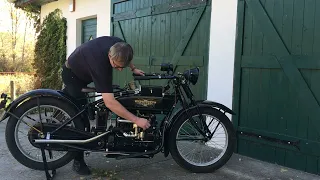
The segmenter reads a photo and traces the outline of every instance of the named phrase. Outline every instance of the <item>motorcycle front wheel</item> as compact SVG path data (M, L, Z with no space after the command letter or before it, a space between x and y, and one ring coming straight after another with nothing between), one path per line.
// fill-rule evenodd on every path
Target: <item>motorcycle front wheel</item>
M235 130L229 118L219 110L209 107L200 107L200 111L202 115L202 119L207 122L202 123L197 108L195 108L185 113L174 123L169 135L169 147L171 155L178 165L194 173L209 173L214 171L225 165L234 152L235 144ZM195 123L200 129L204 129L205 124L211 133L214 133L211 139L205 139L193 125L188 117L188 115L193 119Z
M42 157L41 150L33 145L30 141L29 137L29 133L34 130L31 127L39 123L41 118L42 123L55 123L60 124L76 115L77 112L76 109L71 106L67 103L61 100L54 98L44 97L40 97L38 103L37 98L34 98L26 101L17 108L14 113L19 119L12 116L9 119L7 123L5 135L8 148L14 158L23 165L32 169L39 170L44 170L43 162ZM75 152L57 151L51 151L45 150L46 158L48 165L48 170L53 170L61 167L69 163L75 156ZM84 129L84 125L79 118L75 118L72 122L66 125L69 126L74 127L78 129Z

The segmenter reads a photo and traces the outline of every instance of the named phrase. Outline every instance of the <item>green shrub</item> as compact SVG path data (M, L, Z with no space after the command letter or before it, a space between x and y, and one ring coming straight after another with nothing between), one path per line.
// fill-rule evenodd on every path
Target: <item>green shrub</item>
M41 83L40 87L42 88L61 89L62 85L61 75L61 68L66 59L66 38L67 24L66 20L62 15L61 10L57 9L46 16L41 27L39 36L37 37L37 41L35 47L35 60L34 64L33 64Z

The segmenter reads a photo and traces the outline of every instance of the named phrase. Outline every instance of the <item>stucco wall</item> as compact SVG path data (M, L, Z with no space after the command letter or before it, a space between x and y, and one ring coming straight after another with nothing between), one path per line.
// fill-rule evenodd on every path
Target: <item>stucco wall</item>
M208 85L208 92L207 99L219 102L225 105L230 108L232 108L233 84L234 62L235 45L236 29L237 5L237 0L212 0L212 11L211 15L210 36L209 60Z
M81 20L88 19L93 17L97 17L97 36L110 35L110 4L111 4L110 0L94 0L94 2L91 0L76 0L75 7L75 12L69 12L69 6L70 0L58 0L60 1L53 2L42 6L41 11L41 16L43 21L44 17L57 8L61 9L63 13L63 16L67 18L67 23L68 29L67 36L67 56L69 56L76 47L81 44Z

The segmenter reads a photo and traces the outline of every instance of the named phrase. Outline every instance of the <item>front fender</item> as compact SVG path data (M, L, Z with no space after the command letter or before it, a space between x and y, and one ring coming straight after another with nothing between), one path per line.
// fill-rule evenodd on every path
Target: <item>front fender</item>
M223 111L233 115L236 115L236 113L229 108L224 105L213 101L205 100L200 100L195 102L198 104L205 104L210 106L214 108L218 108L219 110L223 110Z
M236 113L224 105L216 102L205 100L198 100L197 102L196 100L196 105L204 106L208 106L212 108L215 108L221 111L229 113L233 115L236 115ZM192 108L196 108L196 106L191 106L193 107L190 107L186 110L182 108L179 108L170 119L168 123L167 129L172 126L172 125L182 114L188 110L191 110Z
M79 104L78 106L76 102L72 97L71 97L59 90L45 89L37 89L28 92L20 96L9 104L7 108L6 107L4 116L0 120L0 122L10 116L10 113L13 113L16 108L22 103L27 100L38 97L54 97L66 101L72 105L79 110L80 110Z

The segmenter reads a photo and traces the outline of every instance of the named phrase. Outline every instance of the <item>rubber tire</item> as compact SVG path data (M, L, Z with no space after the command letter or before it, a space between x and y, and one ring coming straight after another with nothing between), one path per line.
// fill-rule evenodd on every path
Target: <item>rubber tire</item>
M42 162L38 162L34 161L23 155L23 154L16 145L14 135L15 128L18 121L17 119L11 116L7 123L5 134L7 146L13 157L19 162L25 166L32 169L39 170L44 170L44 166ZM58 107L65 111L71 118L77 113L76 109L67 103L56 98L43 97L39 99L40 105L49 105ZM75 152L68 152L62 157L54 161L48 163L48 169L51 170L57 169L69 163L75 156ZM32 108L37 106L37 99L35 98L21 104L15 111L14 114L19 118L28 110ZM80 119L76 118L73 122L77 129L84 129L84 126Z
M179 129L182 124L187 120L189 120L185 112L175 123L174 123L169 135L169 149L171 154L173 158L177 163L178 165L187 170L194 173L209 173L213 172L223 166L229 160L233 153L234 152L236 140L234 127L228 117L226 116L220 111L214 108L208 107L201 107L201 112L204 114L211 115L219 120L224 125L227 130L228 134L228 146L226 151L224 155L215 163L211 165L207 166L196 166L191 164L184 160L177 149L176 141L176 137ZM193 109L189 111L190 115L193 116L198 115L197 109Z

